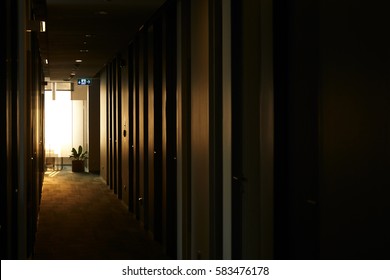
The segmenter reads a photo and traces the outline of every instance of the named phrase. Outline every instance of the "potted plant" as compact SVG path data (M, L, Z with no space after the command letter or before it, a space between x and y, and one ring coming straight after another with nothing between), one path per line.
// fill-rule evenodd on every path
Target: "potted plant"
M80 145L77 150L74 148L72 148L72 154L68 157L73 158L72 163L72 172L84 172L84 160L88 158L87 155L87 151L83 151L83 149L81 145Z

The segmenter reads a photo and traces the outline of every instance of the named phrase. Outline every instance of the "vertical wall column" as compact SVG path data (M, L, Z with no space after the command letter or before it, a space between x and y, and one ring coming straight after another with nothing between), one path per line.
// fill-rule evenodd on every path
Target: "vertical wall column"
M192 249L191 258L222 258L222 146L222 40L222 4L219 0L205 1L191 1L190 32L191 40L191 158L191 183L192 189L191 193Z
M88 107L89 121L88 140L89 146L88 150L89 154L88 162L89 166L89 172L97 174L100 174L100 161L101 157L100 148L100 129L105 126L101 125L100 110L100 83L99 79L93 79L91 84L88 88Z
M179 258L205 259L212 258L223 258L223 211L229 212L230 201L223 210L223 147L222 142L223 130L228 131L230 124L226 123L224 129L222 120L223 112L222 98L223 94L222 57L222 1L178 1L178 24L177 101L177 128L178 140L177 144L178 158L177 164L178 194L178 236ZM228 138L224 140L224 148L226 152L230 149L229 143L230 133L226 132ZM225 115L229 110L229 103L225 108Z
M177 105L176 109L177 121L177 210L177 235L178 239L177 244L178 249L177 256L180 259L191 259L191 163L191 93L191 47L190 24L191 19L190 14L191 9L190 5L190 1L178 1L177 4Z
M162 164L162 120L163 116L162 105L162 78L163 76L162 61L163 52L162 47L162 19L159 15L153 22L152 34L149 34L149 39L148 43L149 49L149 73L148 77L149 87L149 157L149 188L151 191L149 196L150 198L149 213L155 240L163 242L163 210L163 205L164 195L162 187L163 184L162 179Z
M132 77L130 76L132 72L132 64L128 56L129 51L125 50L118 58L118 61L120 69L121 105L121 115L119 116L121 120L121 126L119 130L118 134L121 144L121 168L120 172L121 180L122 181L120 187L122 195L122 199L126 205L128 205L130 211L129 199L130 201L130 195L132 188L132 184L129 183L132 178L132 170L131 165L132 161L131 152L130 153L132 142L132 131L130 130L132 127L132 109L128 110L131 106L129 99L132 98L132 86L130 91L130 85L132 85Z
M16 144L17 142L17 162L16 166L18 171L16 188L18 208L17 215L17 224L18 228L17 232L17 255L19 259L27 258L27 213L28 177L29 168L28 161L29 163L30 149L29 143L30 137L30 130L28 129L29 121L29 95L27 85L27 72L28 67L27 48L28 41L26 29L27 29L27 6L24 0L18 0L17 3L17 31L18 36L17 41L17 62L17 92L18 96L16 106L17 119L15 119L14 125L16 125L17 129Z
M13 160L11 156L12 152L12 110L12 80L13 62L11 50L13 49L11 44L15 44L15 32L7 32L11 26L15 26L11 21L16 19L14 9L11 9L11 2L15 3L15 1L6 0L1 2L1 24L2 44L0 45L1 67L1 72L3 73L0 77L0 128L3 132L0 138L0 143L4 150L0 155L0 170L1 214L1 227L0 231L1 237L1 259L15 258L15 242L12 225L14 210L14 205L12 183L13 176L11 176L12 172L12 162Z
M275 1L274 5L275 13L275 107L275 257L283 259L309 259L318 258L318 214L317 203L318 199L319 137L318 92L319 88L318 25L318 1L299 0L301 1Z
M138 43L138 55L136 54L138 61L138 69L139 73L138 80L138 130L138 143L139 177L138 192L138 199L139 215L141 223L145 226L146 230L148 227L148 217L147 213L148 205L148 187L147 189L148 181L148 159L147 155L148 151L147 149L148 145L148 114L147 77L147 60L146 43L147 41L145 27L139 32Z
M114 83L115 93L114 91L115 97L115 127L116 125L115 132L115 163L116 167L115 171L116 183L115 188L119 199L122 199L122 187L123 189L122 182L122 76L121 72L122 72L121 62L122 60L120 56L117 56L114 61L116 62L113 65L115 71L114 75L115 75Z
M111 74L110 85L111 107L111 123L112 145L111 150L112 148L111 161L112 163L111 168L111 172L112 176L111 185L110 185L116 195L118 195L118 136L118 105L117 107L118 102L118 98L117 91L118 91L117 84L117 62L114 58L110 65Z
M128 135L128 152L129 150L128 159L128 185L129 199L128 203L129 207L129 212L135 213L135 183L134 185L135 169L134 171L135 166L134 147L135 149L134 133L135 109L134 111L135 97L135 69L134 46L133 42L129 44L128 53L128 124L125 128Z
M106 91L105 89L106 97L106 111L107 129L106 133L107 151L107 183L110 187L110 189L112 189L113 181L113 176L112 172L113 166L112 156L113 152L112 145L113 140L112 129L112 108L111 85L111 67L108 65L106 68L106 74L105 72L106 80L105 78L106 83L105 85Z
M273 133L273 96L272 9L272 4L269 0L259 2L247 0L242 1L232 0L232 156L232 258L249 259L272 258L273 250L272 246L273 242Z
M163 17L162 31L162 63L161 67L162 73L162 98L161 102L162 118L162 188L162 234L163 244L168 255L173 258L177 258L177 171L177 135L176 131L177 125L176 109L177 103L176 87L177 71L176 63L177 59L176 54L177 45L176 26L176 2L167 7L167 10Z
M209 4L207 0L191 1L191 96L191 170L191 245L191 258L196 259L208 259L210 254L210 166L210 137L209 133L210 123L209 53Z
M123 96L122 87L122 71L121 62L122 60L120 56L115 57L115 105L116 109L115 116L116 123L115 134L116 141L115 146L116 159L115 157L116 165L115 175L116 177L116 185L117 195L119 199L122 199L122 190L123 186L122 179L122 119L122 100Z
M145 31L147 35L147 41L145 49L146 55L146 59L145 64L147 68L146 73L147 71L145 86L146 86L145 97L147 94L147 100L144 105L146 110L147 120L145 124L145 131L147 131L147 139L145 139L145 148L147 160L147 164L145 166L146 178L147 184L144 184L148 194L145 198L145 201L147 205L147 210L148 215L147 219L149 232L153 235L155 232L155 221L156 217L155 208L155 186L157 182L155 180L155 162L157 162L157 157L161 157L161 153L156 149L154 141L157 136L155 133L155 118L160 116L155 115L155 102L157 95L161 96L161 92L156 91L155 82L156 77L154 71L156 64L154 53L154 46L156 43L154 36L155 32L154 28L155 24L150 24ZM159 214L161 214L160 210Z
M223 179L223 188L222 192L223 200L223 226L222 245L223 249L222 256L223 259L232 259L232 147L232 82L232 71L231 67L232 63L232 51L231 46L232 42L231 27L231 0L224 0L221 7L222 11L222 75L222 117L223 121L222 134L222 145Z
M108 158L109 146L109 130L108 115L109 109L108 111L107 88L107 67L101 71L100 76L100 175L108 184L109 178Z
M140 115L140 96L139 92L140 88L140 58L139 53L140 47L140 43L138 35L134 44L134 98L134 130L133 134L134 144L134 148L133 152L134 156L134 192L135 214L137 219L141 219L141 205L142 201L140 195L141 194L140 187L141 174L140 169Z

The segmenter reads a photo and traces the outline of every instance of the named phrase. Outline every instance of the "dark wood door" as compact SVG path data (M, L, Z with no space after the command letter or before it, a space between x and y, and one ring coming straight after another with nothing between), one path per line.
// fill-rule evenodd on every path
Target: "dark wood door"
M163 162L163 170L165 179L163 187L166 199L163 203L165 210L163 218L165 240L167 253L171 258L175 259L177 254L177 172L176 149L176 100L176 32L170 32L176 29L176 5L170 5L167 10L163 23L163 47L164 52L163 59L163 89L163 99L162 103L163 115L163 142L163 146L165 150L165 158Z

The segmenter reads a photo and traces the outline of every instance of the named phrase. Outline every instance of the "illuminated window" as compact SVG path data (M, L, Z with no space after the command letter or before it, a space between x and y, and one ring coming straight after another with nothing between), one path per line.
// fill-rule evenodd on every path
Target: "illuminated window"
M72 148L81 145L87 148L86 137L87 120L86 113L86 100L72 100L72 91L68 90L63 90L63 85L54 83L45 92L45 143L46 157L62 157L66 158L70 155Z

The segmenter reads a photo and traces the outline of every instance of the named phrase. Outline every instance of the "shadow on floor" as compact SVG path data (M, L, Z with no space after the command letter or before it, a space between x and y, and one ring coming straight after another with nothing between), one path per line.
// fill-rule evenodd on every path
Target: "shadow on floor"
M122 260L127 259L131 260L140 259L168 259L163 253L160 244L150 239L147 234L127 210L126 206L109 190L107 186L99 176L88 173L73 173L65 168L61 171L46 171L43 187L35 247L34 259L75 260Z

